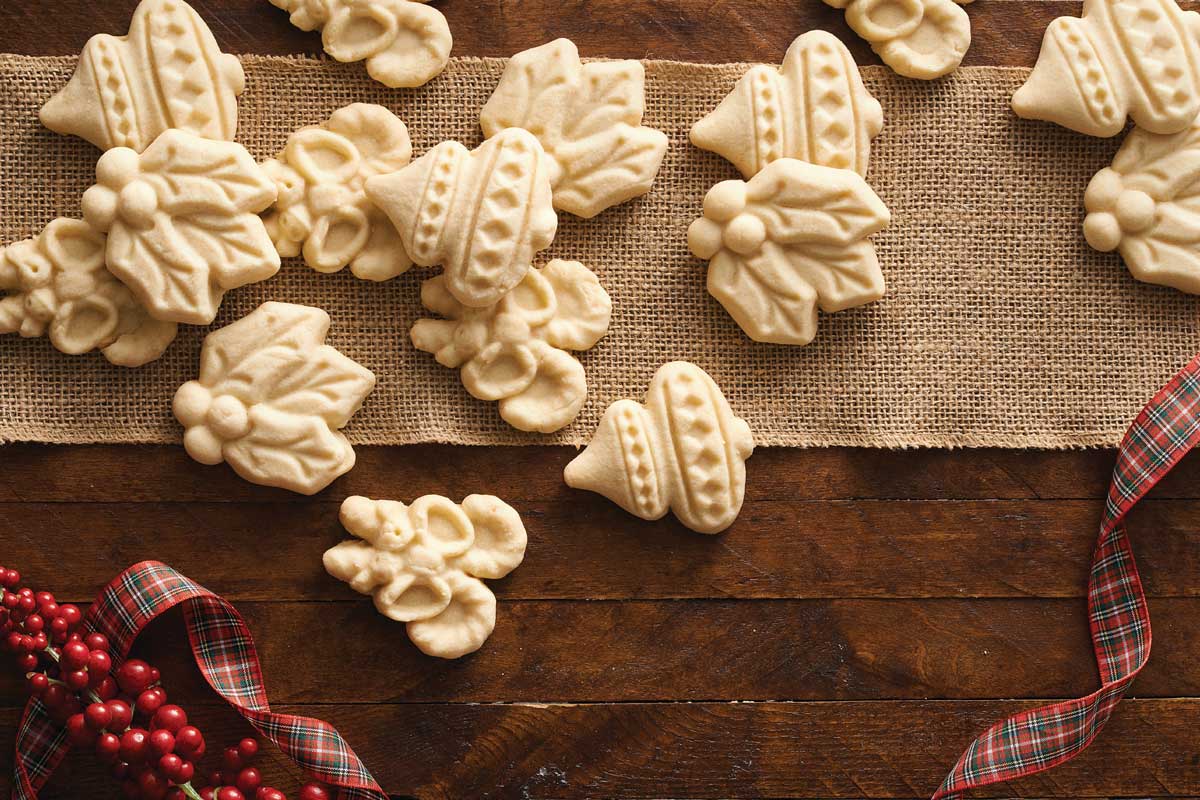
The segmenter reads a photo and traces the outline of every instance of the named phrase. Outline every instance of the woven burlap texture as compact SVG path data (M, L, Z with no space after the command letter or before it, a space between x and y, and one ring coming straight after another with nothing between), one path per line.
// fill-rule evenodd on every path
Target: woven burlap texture
M687 143L688 127L719 102L747 66L646 62L647 124L667 132L672 143L652 193L586 221L563 214L554 247L542 256L578 259L595 270L615 301L610 335L582 358L589 382L589 399L576 424L551 437L522 434L501 421L495 405L470 398L453 372L412 347L407 332L420 316L419 282L433 273L419 269L383 285L359 281L348 272L325 276L291 260L274 279L229 293L216 325L228 324L268 299L319 305L333 316L330 342L375 372L380 384L346 431L355 443L390 444L445 442L469 444L584 443L609 403L623 397L641 398L655 369L673 359L691 360L711 373L762 445L1074 447L1115 444L1144 400L1199 348L1195 297L1133 281L1117 257L1091 252L1081 237L1082 196L1091 174L1108 163L1118 144L1014 118L1007 102L1026 70L970 67L934 84L906 80L878 67L863 70L867 85L883 105L887 123L873 150L869 181L893 211L893 225L875 239L889 288L885 301L823 318L818 339L804 349L751 342L705 290L705 264L689 256L685 236L709 187L736 174L728 163ZM186 327L163 359L137 371L111 366L98 354L70 358L45 341L0 336L0 439L54 442L177 442L181 435L169 409L176 386L196 375L204 329ZM247 56L247 89L241 99L239 140L260 160L279 152L290 132L356 100L386 105L407 122L417 154L446 139L479 143L478 113L504 69L503 59L455 59L442 76L420 90L391 91L368 79L361 67L314 59ZM27 238L56 216L79 214L79 197L90 184L98 152L88 144L42 129L36 111L69 78L75 59L0 56L0 242Z

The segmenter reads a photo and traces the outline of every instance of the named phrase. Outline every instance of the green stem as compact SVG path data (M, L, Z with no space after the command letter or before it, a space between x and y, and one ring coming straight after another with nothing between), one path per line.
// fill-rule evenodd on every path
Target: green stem
M200 796L190 782L182 784L176 784L184 793L189 798L192 800L201 800Z

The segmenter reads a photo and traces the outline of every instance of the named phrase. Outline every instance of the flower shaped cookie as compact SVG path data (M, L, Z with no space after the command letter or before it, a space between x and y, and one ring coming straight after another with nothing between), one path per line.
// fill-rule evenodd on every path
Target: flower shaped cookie
M283 152L261 166L276 183L279 196L274 208L265 218L266 227L279 253L287 258L302 254L306 263L319 272L337 272L349 264L354 275L369 280L386 280L404 273L412 264L395 229L385 215L366 198L365 181L370 177L399 170L410 162L412 149L406 126L384 106L356 103L337 110L324 125L302 128L291 135Z
M556 260L541 269L529 270L522 282L499 302L486 308L469 308L456 301L447 290L444 276L433 277L422 285L422 303L450 320L419 319L410 333L416 348L435 354L439 363L451 368L461 368L461 378L468 391L480 400L499 401L501 417L520 430L547 433L560 429L576 419L588 392L583 367L567 350L584 351L595 345L607 332L611 317L612 302L594 274L580 263Z
M341 506L341 522L358 540L346 541L326 551L322 560L329 574L350 584L359 593L372 595L377 609L390 619L407 623L408 636L426 655L455 659L479 649L495 628L497 599L481 579L501 579L523 562L527 541L526 531L517 512L494 496L470 495L459 506L441 495L419 497L411 506L388 500L375 501L361 496L348 497Z

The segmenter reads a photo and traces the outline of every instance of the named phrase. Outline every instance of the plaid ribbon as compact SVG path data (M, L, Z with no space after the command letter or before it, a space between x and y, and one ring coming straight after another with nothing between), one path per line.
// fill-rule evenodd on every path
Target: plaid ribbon
M130 567L104 589L90 609L86 621L88 628L105 634L110 640L114 664L122 663L139 633L155 618L181 603L195 662L212 688L238 711L258 731L273 742L311 777L338 789L338 800L388 800L386 795L344 739L329 724L317 719L271 712L255 647L243 619L230 603L163 564L149 560ZM36 800L37 793L69 749L64 728L51 720L40 701L30 700L25 709L17 733L12 797L16 800Z
M1151 649L1151 623L1140 580L1123 522L1128 513L1200 440L1200 356L1195 357L1150 401L1127 433L1120 448L1091 569L1088 594L1090 629L1102 687L1088 696L1027 711L998 722L973 741L933 797L937 800L956 797L963 791L1038 773L1071 760L1093 742L1149 658Z

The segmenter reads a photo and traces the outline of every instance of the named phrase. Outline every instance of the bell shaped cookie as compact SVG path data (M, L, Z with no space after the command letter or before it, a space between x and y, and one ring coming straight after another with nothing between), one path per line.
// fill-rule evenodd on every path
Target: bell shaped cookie
M1036 66L1026 83L1014 95L1011 106L1020 117L1049 121L1091 136L1112 137L1124 130L1127 116L1149 133L1172 134L1188 129L1200 110L1200 13L1181 10L1175 0L1085 0L1082 18L1060 17L1048 26Z
M530 270L519 285L493 306L478 308L463 307L447 290L444 275L430 279L422 285L422 302L427 308L450 319L425 319L417 321L410 334L416 348L434 354L440 364L460 370L464 386L477 399L499 402L500 415L514 427L524 431L551 433L574 421L586 398L587 388L583 365L566 351L590 350L608 331L613 303L595 275L579 262L553 260L543 268Z
M270 0L273 5L290 13L291 23L305 31L321 29L324 50L341 63L366 60L367 71L372 78L391 88L421 86L442 72L448 61L453 42L450 30L444 16L431 6L423 5L428 0Z
M852 171L827 168L792 159L781 159L769 165L748 182L735 180L718 183L705 197L703 217L692 224L688 232L689 247L695 256L709 260L708 289L753 340L778 344L807 345L817 335L818 307L829 314L882 299L886 284L869 236L887 227L891 213L862 177Z
M389 500L372 500L359 496L348 497L341 506L341 524L356 537L326 551L322 560L328 573L362 594L371 595L380 614L405 624L411 641L426 655L452 660L478 650L495 629L497 599L482 579L501 579L522 563L527 545L527 533L517 511L494 496L470 495L459 505L442 496L427 495L409 505Z
M568 465L563 475L568 486L600 493L634 515L647 520L660 520L670 509L685 526L700 533L716 534L730 527L740 512L745 494L745 461L753 453L754 441L748 424L733 413L719 387L705 371L687 362L672 362L660 368L652 380L645 404L623 399L609 406L588 448Z
M554 207L590 219L608 208L649 192L669 144L665 133L643 126L645 69L635 60L581 63L575 44L566 39L560 39L517 54L510 60L498 86L480 115L484 136L492 136L509 127L522 128L534 133L552 161L552 180Z
M278 200L264 221L280 256L293 257L302 254L306 264L318 272L337 272L349 265L356 276L370 280L387 280L405 272L412 264L391 222L366 196L365 183L368 178L402 169L411 159L412 147L405 124L390 111L379 105L356 103L336 111L323 125L302 128L291 135L282 154L262 164L278 188Z
M244 73L236 56L222 53L205 21L183 0L143 0L134 12L129 32L124 38L101 33L91 38L82 50L78 66L68 85L45 104L40 113L41 122L52 131L82 137L102 150L125 146L140 152L165 131L174 127L209 139L233 140L237 124L237 98L244 89Z
M160 357L176 336L176 324L152 319L123 284L105 268L105 236L82 221L60 218L50 223L37 237L0 248L0 291L6 294L0 301L0 333L18 333L25 338L47 335L54 346L63 353L77 355L99 349L111 363L129 367L141 366Z
M1133 277L1145 282L1164 285L1193 294L1200 294L1200 123L1199 119L1186 131L1168 136L1154 134L1135 128L1128 136L1110 167L1100 171L1092 180L1085 195L1087 214L1084 224L1084 234L1092 247L1103 252L1119 250Z
M185 428L184 445L191 458L211 466L226 460L241 477L256 484L279 487L305 495L315 494L355 465L355 452L341 431L376 385L373 373L324 343L331 321L322 309L270 301L237 322L208 334L203 345L199 379L183 384L174 397L174 415Z
M398 231L411 260L421 266L444 265L447 289L463 306L482 307L495 304L524 278L532 263L534 254L550 246L557 229L557 216L553 207L550 178L553 168L537 139L530 132L512 127L497 133L472 152L457 142L443 142L406 167L391 174L373 177L366 181L367 197L386 213Z
M824 0L831 7L846 9L846 21L896 73L909 78L932 80L953 72L961 63L971 45L971 26L968 14L956 4L968 4L974 0Z
M226 291L274 276L282 263L259 214L276 201L276 185L240 144L201 138L179 130L168 130L140 155L128 147L106 151L97 164L97 184L86 191L81 202L86 222L107 235L106 259L109 270L125 283L150 314L159 320L205 325L213 321Z
M879 103L867 90L852 56L838 38L824 31L812 31L797 38L790 47L780 69L764 65L751 67L717 108L691 128L690 139L697 147L717 153L734 164L747 179L780 158L793 158L828 167L850 169L866 176L872 141L883 128L883 112Z

